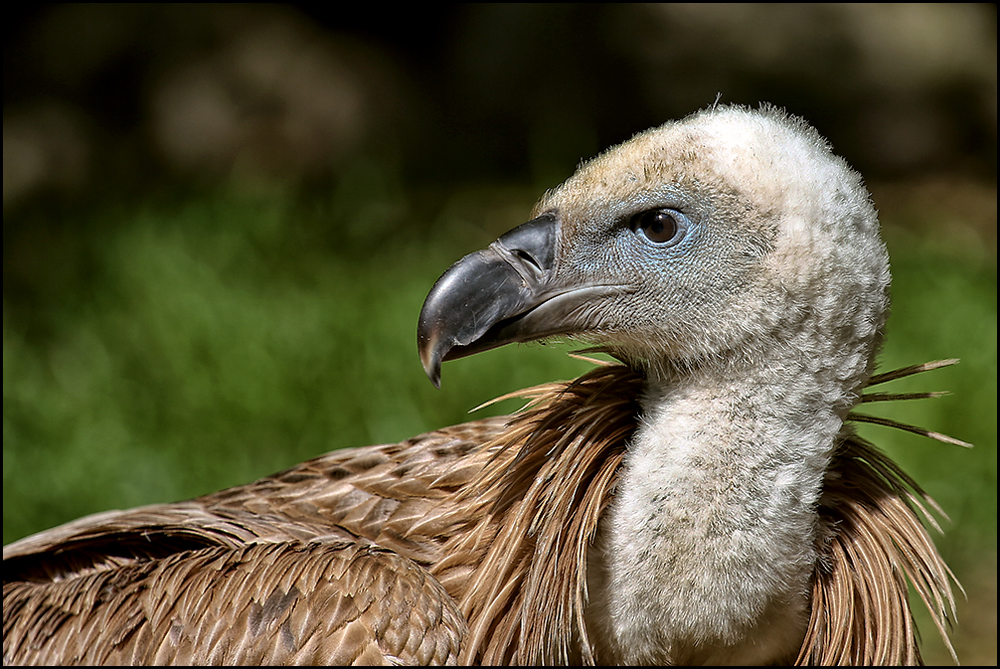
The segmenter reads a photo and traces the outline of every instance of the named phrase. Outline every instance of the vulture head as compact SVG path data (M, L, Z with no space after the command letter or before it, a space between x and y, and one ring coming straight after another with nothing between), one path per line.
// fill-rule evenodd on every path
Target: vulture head
M555 337L572 338L595 344L653 377L678 369L711 367L728 374L775 359L775 352L789 347L818 373L832 375L849 397L867 380L888 309L889 270L876 213L860 178L807 123L776 110L717 106L640 134L589 162L537 203L531 220L452 266L437 282L423 306L418 333L422 363L432 382L439 384L441 362L506 344Z

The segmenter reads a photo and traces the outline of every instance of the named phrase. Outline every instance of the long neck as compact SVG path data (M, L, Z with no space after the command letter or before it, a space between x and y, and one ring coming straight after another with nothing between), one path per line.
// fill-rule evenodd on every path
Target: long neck
M616 497L602 527L598 556L591 574L593 605L601 610L609 652L619 660L631 663L758 662L794 660L808 619L807 593L815 560L816 507L829 458L857 381L819 376L801 355L774 363L758 374L700 370L650 381L643 402L643 421L627 454Z

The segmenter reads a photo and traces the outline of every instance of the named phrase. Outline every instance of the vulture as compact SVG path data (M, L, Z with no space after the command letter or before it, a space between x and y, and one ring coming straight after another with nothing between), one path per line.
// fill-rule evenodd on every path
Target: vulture
M911 478L852 427L856 421L878 422L959 444L945 435L854 412L860 402L935 396L864 391L868 388L956 361L946 360L875 375L889 305L890 271L877 214L863 181L810 125L778 108L717 105L647 131L583 164L565 183L543 195L527 221L450 267L432 287L418 320L418 346L423 368L438 386L442 363L510 343L562 339L609 355L582 378L515 392L526 404L519 412L448 427L397 443L335 451L251 483L183 502L99 513L26 538L4 547L3 652L5 664L913 664L922 661L907 590L912 587L946 642L954 617L953 577L926 530L940 511Z

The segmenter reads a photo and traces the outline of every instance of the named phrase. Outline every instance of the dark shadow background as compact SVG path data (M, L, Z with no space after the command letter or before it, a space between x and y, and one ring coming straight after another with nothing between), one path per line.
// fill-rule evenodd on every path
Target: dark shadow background
M217 179L243 163L276 177L311 180L321 188L358 152L374 152L396 161L407 182L453 183L474 180L546 180L566 175L577 161L647 128L720 100L753 105L772 100L811 120L869 180L953 173L990 183L996 174L995 6L687 5L582 4L402 6L389 12L374 6L341 9L288 6L202 6L32 5L7 18L4 45L4 210L42 190L142 192L165 181Z
M996 5L634 5L628 4L363 6L291 5L33 5L5 11L3 119L4 542L98 510L180 499L256 478L332 448L393 440L466 419L469 408L516 388L577 374L587 368L546 347L512 348L446 366L443 391L430 388L414 355L413 335L422 297L449 263L523 221L537 195L566 178L580 161L647 128L715 102L755 105L767 100L809 120L866 179L880 210L896 279L884 368L955 356L964 363L914 382L914 389L950 389L956 394L933 405L887 409L887 414L974 441L976 450L962 453L912 437L865 432L901 460L953 517L940 546L971 594L960 606L957 644L964 663L996 663ZM924 622L930 663L949 659Z

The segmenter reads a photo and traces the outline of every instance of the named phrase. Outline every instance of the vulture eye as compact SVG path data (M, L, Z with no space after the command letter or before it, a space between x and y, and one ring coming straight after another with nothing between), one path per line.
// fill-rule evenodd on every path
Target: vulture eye
M634 215L631 220L631 226L632 230L654 244L661 245L668 245L680 240L687 227L687 221L685 216L677 210L662 208L647 211Z

